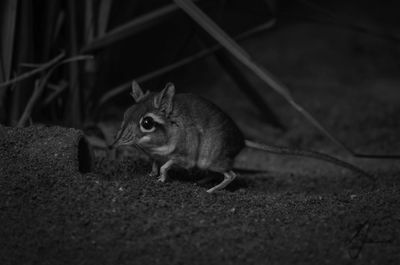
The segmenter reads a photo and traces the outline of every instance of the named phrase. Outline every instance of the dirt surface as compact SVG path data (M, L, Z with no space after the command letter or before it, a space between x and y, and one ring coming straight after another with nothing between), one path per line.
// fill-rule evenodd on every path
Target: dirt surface
M396 264L400 259L399 247L400 211L399 178L391 174L380 174L380 181L375 184L343 174L329 175L275 174L242 175L228 190L210 195L204 191L211 184L203 186L194 184L194 178L184 179L179 171L167 184L158 183L145 174L150 169L139 162L126 161L118 163L98 161L95 174L65 176L62 172L49 174L29 168L8 172L1 180L1 227L1 264L222 264L258 264L262 263L281 264L307 263L322 264L338 264L358 262L362 264Z
M320 135L278 97L266 91L271 104L288 127L286 132L273 130L260 122L257 112L249 103L233 100L241 95L238 90L228 93L223 88L233 88L229 77L222 75L208 80L219 89L200 90L204 83L195 81L192 87L211 97L231 114L248 136L268 141L317 149L339 156L362 167L377 177L376 183L345 170L316 161L270 157L264 162L250 152L241 161L269 168L265 173L244 173L226 190L211 195L204 192L215 183L197 184L198 175L185 172L174 172L169 182L162 184L146 175L150 168L146 161L129 159L114 161L98 156L94 172L88 174L72 173L57 167L48 170L24 160L16 153L11 157L4 144L0 144L0 161L2 168L0 182L0 264L400 264L400 161L384 161L352 159ZM341 30L297 25L266 34L255 42L244 43L247 48L290 85L297 99L338 136L355 149L372 153L399 153L400 121L398 63L389 63L398 60L400 53L387 43L369 36L359 35ZM290 37L299 40L297 50L281 44L289 43ZM354 43L361 45L366 53L357 55L352 48ZM372 69L364 64L367 59L374 62Z

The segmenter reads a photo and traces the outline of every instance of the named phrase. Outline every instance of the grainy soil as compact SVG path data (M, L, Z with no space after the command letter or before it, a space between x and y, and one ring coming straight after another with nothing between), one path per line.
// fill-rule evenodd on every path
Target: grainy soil
M268 142L312 148L329 153L358 165L375 176L375 182L342 169L314 160L267 156L246 152L240 160L244 164L269 170L260 173L244 172L225 190L211 195L204 191L217 182L198 184L198 174L179 171L174 171L168 182L163 184L148 176L150 166L147 161L131 159L113 160L98 156L95 160L95 168L92 173L83 174L56 167L41 167L48 161L30 160L22 155L26 144L23 139L14 139L14 146L0 141L0 264L400 264L400 160L376 160L354 159L323 137L277 96L269 91L265 94L287 128L285 132L272 129L261 121L259 113L248 103L239 103L234 99L241 96L228 77L220 71L221 75L210 79L212 86L200 76L191 84L192 89L212 98L234 118L249 137ZM391 62L400 59L400 51L386 42L373 37L324 26L298 25L286 27L242 44L253 54L290 86L296 98L335 134L353 148L361 152L392 154L400 152L400 124L399 65ZM294 37L299 47L295 49L284 44ZM354 43L364 48L354 50ZM254 83L261 86L260 81L254 79ZM190 82L180 82L189 86Z

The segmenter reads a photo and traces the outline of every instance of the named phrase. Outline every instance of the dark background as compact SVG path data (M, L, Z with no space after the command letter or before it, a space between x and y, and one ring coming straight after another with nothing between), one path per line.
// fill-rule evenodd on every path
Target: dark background
M121 110L115 110L114 106L128 106L132 103L127 96L129 89L103 102L100 98L116 87L178 61L216 43L186 15L178 9L153 18L116 37L111 33L123 25L173 3L166 1L105 1L3 1L1 5L2 15L2 59L0 81L5 81L30 70L24 63L42 64L63 51L67 52L65 57L87 54L94 55L94 60L65 64L57 68L46 83L43 91L35 102L30 115L31 121L49 124L59 124L81 128L118 114ZM382 49L397 47L399 21L396 11L399 5L394 1L387 1L383 4L376 1L325 1L321 3L313 1L263 1L259 0L243 1L204 1L198 3L202 9L230 34L234 36L272 19L277 19L276 25L269 30L262 32L262 36L270 36L302 24L302 34L297 34L283 41L268 40L263 42L258 34L251 36L251 42L264 47L257 50L249 50L256 60L274 73L283 83L291 83L286 74L297 71L305 76L304 68L313 69L315 78L324 79L324 73L318 73L318 63L308 54L292 54L306 47L310 49L317 48L331 34L321 35L316 41L311 38L330 30L341 31L328 45L340 42L349 50L342 62L329 62L335 52L329 45L322 52L321 63L330 64L339 71L343 64L351 64L351 58L365 56L365 64L373 66L377 63L396 64L395 60L391 61L377 62L371 56L378 52L369 48L360 38L369 35L373 42L382 42ZM226 67L215 66L215 57L211 55L192 63L146 80L140 84L147 89L159 91L168 80L177 83L178 91L183 92L189 90L201 94L215 85L215 81L226 73ZM0 101L1 113L0 120L3 124L16 125L34 89L35 81L41 80L47 71L42 71L32 77L1 88ZM267 86L254 85L261 91L269 90ZM347 79L363 79L355 74ZM273 50L274 55L262 56ZM270 116L269 122L276 126ZM239 85L235 79L233 86ZM102 45L98 47L99 39Z

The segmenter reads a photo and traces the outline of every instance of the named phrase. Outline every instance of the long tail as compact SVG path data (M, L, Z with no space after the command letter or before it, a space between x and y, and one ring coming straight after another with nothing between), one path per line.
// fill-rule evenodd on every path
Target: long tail
M310 150L293 149L286 147L277 146L262 144L253 141L245 140L245 143L247 147L265 151L271 153L281 155L290 155L295 156L308 157L316 159L325 161L348 169L366 177L370 179L375 179L374 177L363 170L351 164L323 153L318 152Z

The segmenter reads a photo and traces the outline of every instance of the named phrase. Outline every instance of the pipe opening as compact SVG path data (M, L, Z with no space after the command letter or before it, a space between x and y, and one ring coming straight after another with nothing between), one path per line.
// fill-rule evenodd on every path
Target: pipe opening
M78 145L78 155L79 171L82 173L87 173L92 171L93 165L93 153L91 147L86 139L82 136L79 140Z

